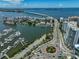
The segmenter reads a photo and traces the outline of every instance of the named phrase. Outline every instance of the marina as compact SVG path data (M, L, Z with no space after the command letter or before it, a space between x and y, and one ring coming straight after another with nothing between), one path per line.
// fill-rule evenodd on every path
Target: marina
M57 10L52 9L51 13L49 12L49 14L47 14L47 10L45 8L44 10L46 11L42 12L34 10L33 11L29 10L30 11L26 10L29 12L22 13L24 12L19 13L13 12L0 12L1 13L3 13L0 18L0 26L1 24L0 29L0 57L3 57L4 55L10 57L12 57L16 54L24 49L26 49L24 48L29 46L27 45L33 44L31 43L39 41L39 37L40 39L43 35L48 33L52 31L50 31L51 29L51 27L52 29L54 25L53 24L53 20L55 20L54 16L53 18L52 16L55 14L58 19L58 17L62 16L58 14L61 12L61 9L59 9L59 11ZM58 12L59 12L57 15L57 13L51 14L52 13L54 11ZM64 15L62 15L63 16L67 17L69 15L65 15L65 12ZM33 46L32 48L36 47L37 46ZM46 16L47 17L42 17L42 16ZM62 10L64 10L63 8ZM31 16L28 16L29 15ZM51 16L48 16L49 15ZM52 37L51 38L52 40Z
M46 18L39 18L27 17L23 16L21 17L13 18L12 20L12 17L8 17L10 18L6 17L8 18L4 17L5 19L6 20L2 20L4 21L0 23L3 25L4 25L4 27L2 31L0 33L0 57L3 57L5 54L9 56L9 54L11 58L15 53L17 53L21 50L25 48L29 43L30 45L32 41L33 42L37 39L39 39L43 34L44 36L44 34L49 32L51 28L51 25L50 20L54 19L53 18L46 21L46 22L45 24L45 19L48 19ZM16 25L12 26L10 26L14 24L15 21L16 23ZM10 52L11 52L14 51L14 53L10 54ZM4 23L3 22L6 22L6 24ZM32 24L31 26L29 25ZM39 20L36 20L37 19Z

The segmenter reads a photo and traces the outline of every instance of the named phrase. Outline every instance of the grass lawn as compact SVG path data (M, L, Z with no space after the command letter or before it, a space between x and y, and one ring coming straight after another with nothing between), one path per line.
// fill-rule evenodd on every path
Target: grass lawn
M16 44L16 46L11 48L6 54L11 58L12 57L16 54L21 51L28 46L26 45L24 46L20 43L19 42L17 46Z
M8 58L4 56L5 57L0 58L3 59L8 59Z
M55 53L56 52L56 48L52 46L50 46L46 48L47 53Z

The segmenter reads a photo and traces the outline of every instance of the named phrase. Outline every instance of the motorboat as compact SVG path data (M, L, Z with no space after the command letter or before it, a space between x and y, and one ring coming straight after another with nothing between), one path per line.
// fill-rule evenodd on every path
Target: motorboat
M7 48L8 50L13 46L8 46Z
M10 38L5 38L5 41L12 41L12 39Z
M16 33L15 31L15 36L20 36L21 34L18 30Z
M8 29L4 29L0 34L0 36L6 35L14 30L11 28Z
M18 40L14 42L14 46L19 43L19 40Z
M10 43L7 41L5 41L4 44L6 43Z
M2 43L1 46L4 46L4 43Z
M10 32L14 30L11 28L7 29L4 29L3 32Z
M3 46L4 46L4 43L0 42L0 45Z
M24 38L21 38L20 36L19 40L24 41Z
M8 33L12 31L14 29L11 28L9 29L4 29L3 31L4 33Z

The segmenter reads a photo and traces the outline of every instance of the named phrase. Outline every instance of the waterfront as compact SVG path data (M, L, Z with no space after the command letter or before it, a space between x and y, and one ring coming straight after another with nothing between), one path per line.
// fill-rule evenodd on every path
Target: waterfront
M42 17L37 15L27 13L29 12L34 12L44 14L55 17L55 18L66 17L64 18L71 16L79 16L79 8L26 8L24 9L20 9L22 10L26 12L26 13L24 13L20 12L19 14L15 12L0 12L0 16L8 16L12 17L21 16L27 16L38 17Z
M47 27L37 26L35 27L31 26L18 24L17 26L12 26L14 27L10 26L6 26L6 24L3 28L3 29L6 28L12 28L16 31L20 31L22 35L19 37L24 37L25 41L27 41L31 42L39 38L44 34L47 32L49 32L50 28L51 27ZM0 39L0 41L4 42L4 39ZM8 47L7 46L5 45L7 47L4 47L0 49L3 50L3 49ZM18 39L14 39L13 41L17 40ZM11 45L12 45L12 43L8 44ZM10 33L9 35L11 35ZM2 29L2 28L1 27L1 29ZM4 38L4 37L3 36L3 38Z
M65 17L64 18L71 16L79 16L79 8L27 8L29 9L25 9L25 11L30 12L35 12L39 13L46 14L50 16L54 17L58 19L61 17Z
M36 40L37 38L40 38L44 33L48 32L50 30L50 27L45 27L45 26L42 27L42 26L36 26L36 27L33 27L33 26L28 26L28 25L21 25L21 24L18 24L17 26L13 26L13 27L12 26L7 26L2 23L3 17L6 16L6 17L20 17L20 16L42 17L38 15L30 14L30 13L27 13L27 12L37 12L37 13L47 14L47 15L53 16L53 17L59 18L59 17L68 17L68 16L74 16L75 15L76 16L76 15L79 15L78 11L79 11L79 8L74 9L74 8L34 8L32 9L32 8L29 8L29 9L22 9L22 10L27 11L26 13L16 13L16 12L0 12L0 33L3 30L7 28L12 28L15 29L16 31L20 31L22 34L21 37L24 37L26 41L33 41ZM0 39L1 41L5 41L3 39ZM4 48L0 50L3 50ZM63 10L63 13L62 13ZM11 44L10 44L11 45ZM6 48L6 47L5 48Z
M0 12L1 13L0 22L0 26L1 24L0 29L0 33L4 31L6 30L4 29L8 30L6 29L10 30L11 27L12 30L13 31L6 36L7 32L2 35L4 35L0 40L0 46L1 44L0 48L1 47L0 51L5 52L6 54L6 50L4 49L8 48L6 49L10 49L11 46L14 46L14 41L15 43L18 42L19 39L21 39L27 42L33 42L40 38L42 36L46 33L46 34L50 32L51 28L50 26L46 26L46 24L43 25L44 22L39 22L43 24L42 25L36 26L29 26L28 24L24 23L25 24L17 23L17 25L11 26L13 25L9 25L3 24L3 21L4 17L9 17L13 18L17 17L15 18L20 17L30 16L39 18L41 20L40 18L42 17L43 18L40 14L40 17L39 15L35 15L34 13L29 13L29 11L28 12L27 14L27 12L23 13L9 12ZM67 14L63 13L60 13L61 11L59 10L63 10L62 9L46 9L42 10L42 9L39 10L45 11L42 13L42 12L38 12L40 11L36 9L37 10L36 13L39 13L37 14L41 13L43 14L43 13L49 15L50 13L51 15L49 16L53 16L53 14L55 18L56 17L58 20L60 16L61 17L64 17L76 15L78 15L78 13L74 14L76 12L74 11L75 12L71 11L69 14L70 14L72 15L68 15L68 12ZM56 13L52 14L54 13L51 14L50 11L51 13L51 11L56 12L57 15L54 15ZM48 13L46 13L48 12L43 10L49 10L48 11L50 12ZM35 12L35 11L34 9L33 11L31 10L30 12ZM34 21L33 19L37 19L35 18L29 20ZM48 18L45 20L50 20L48 16ZM60 15L57 13L59 11ZM66 10L67 13L68 10ZM64 11L65 13L65 10L62 11ZM28 9L26 9L28 10L30 10ZM3 44L4 43L6 44Z

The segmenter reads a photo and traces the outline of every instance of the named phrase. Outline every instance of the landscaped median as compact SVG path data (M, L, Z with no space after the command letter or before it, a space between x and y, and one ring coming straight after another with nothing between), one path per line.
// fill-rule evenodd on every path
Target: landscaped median
M55 53L56 52L56 48L52 46L48 46L46 49L47 53Z

